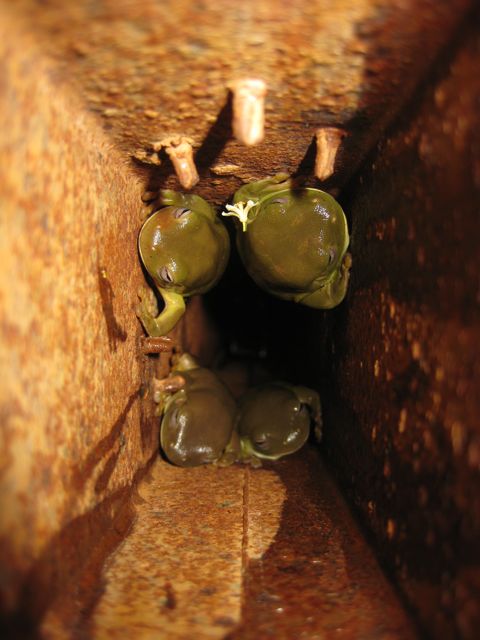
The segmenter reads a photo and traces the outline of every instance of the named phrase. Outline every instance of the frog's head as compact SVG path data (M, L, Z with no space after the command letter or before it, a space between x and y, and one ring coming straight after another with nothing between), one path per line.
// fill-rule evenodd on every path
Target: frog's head
M223 405L209 394L200 389L193 392L176 394L165 410L161 423L160 440L161 447L169 461L178 466L195 466L213 463L221 457L230 439L233 426L232 417L228 407Z
M160 209L147 219L140 230L138 243L141 260L158 288L167 289L182 295L189 295L206 291L216 284L225 269L229 253L229 243L227 231L214 217L206 215L202 209L198 210L192 207L171 205Z
M309 434L311 419L309 407L301 402L292 390L280 385L271 384L248 393L241 405L238 429L241 439L242 448L246 454L253 455L260 458L273 460L298 451L305 443Z
M260 200L257 206L256 217L264 216L269 220L276 222L280 230L282 220L288 221L288 241L302 253L302 267L296 270L300 280L293 285L307 292L325 285L339 269L349 241L347 225L344 213L339 204L328 193L312 188L288 189L269 193ZM279 240L278 245L280 251L285 249ZM292 274L294 269L292 264Z

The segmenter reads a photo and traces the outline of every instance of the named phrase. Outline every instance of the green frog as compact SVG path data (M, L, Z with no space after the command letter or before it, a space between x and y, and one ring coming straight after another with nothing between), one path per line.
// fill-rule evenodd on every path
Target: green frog
M232 394L214 372L200 366L196 359L189 354L184 353L173 368L170 376L163 380L154 380L154 398L158 405L158 412L161 416L160 439L161 448L169 461L178 466L187 467L216 463L229 464L235 461L235 456L230 455L222 459L229 445L232 450L238 450L234 428L237 406Z
M293 179L286 174L278 175L245 185L234 194L233 205L227 205L224 216L235 216L241 221L241 228L237 228L237 245L242 260L249 274L262 289L278 297L318 309L330 309L341 303L346 294L352 260L347 250L349 242L347 222L343 210L333 197L319 189L295 186Z
M271 382L249 390L240 401L236 427L240 442L240 454L237 459L259 466L260 459L276 460L286 455L294 453L304 445L309 435L312 424L316 439L320 442L322 435L322 420L320 399L318 393L306 387L293 385L283 382Z
M169 190L163 190L160 194L159 203L165 206L151 215L144 223L139 233L138 244L140 257L157 290L163 299L165 306L159 315L155 294L151 289L143 288L139 291L140 302L135 310L148 335L156 337L166 335L176 324L185 311L185 297L206 292L216 284L224 272L229 256L230 246L228 233L210 205L198 195L184 194Z
M228 389L214 372L199 365L196 358L185 352L178 360L167 379L153 381L154 399L158 404L157 413L161 416L160 437L160 446L168 460L175 465L185 467L211 464L221 467L240 462L259 467L262 459L275 460L299 450L307 440L312 424L318 442L322 435L322 421L319 394L310 389L281 382L271 382L249 390L240 400L238 406Z

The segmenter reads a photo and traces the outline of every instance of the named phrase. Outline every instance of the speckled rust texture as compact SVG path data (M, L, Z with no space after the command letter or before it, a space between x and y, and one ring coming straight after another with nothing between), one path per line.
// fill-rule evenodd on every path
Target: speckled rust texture
M441 2L434 0L289 0L248 0L240 3L229 0L164 0L81 2L18 0L12 6L41 37L45 49L57 62L57 73L76 87L80 105L96 113L110 139L128 155L152 150L152 144L170 135L182 134L194 139L201 181L195 190L220 205L245 181L281 171L313 172L315 130L322 125L338 125L348 132L339 155L333 185L339 185L348 177L391 119L397 113L442 46L447 43L471 4L468 0ZM228 88L232 81L245 76L258 77L267 82L265 142L249 149L232 140L231 111ZM161 154L162 167L142 162L136 163L147 181L179 188L166 154Z
M409 110L379 146L353 186L346 206L351 218L354 268L348 299L335 318L333 363L335 390L327 406L327 442L331 457L384 559L427 633L436 638L477 638L480 621L480 315L479 263L480 147L478 98L480 91L478 68L480 41L477 35L465 30L448 62L439 66L428 87L413 96ZM478 13L471 23L478 25Z
M257 471L240 465L229 468L200 467L181 470L158 459L148 476L140 485L135 506L136 520L128 535L108 561L102 574L101 592L75 628L75 637L102 639L145 639L270 638L321 638L410 640L416 637L415 631L362 537L317 451L312 448ZM60 611L47 614L42 629L45 638L62 640L72 634L71 620Z
M136 290L143 279L136 255L136 236L139 224L141 185L129 165L110 144L89 114L79 111L77 98L56 74L56 68L45 60L33 34L27 33L5 12L0 23L0 115L2 171L0 186L0 304L1 434L0 457L0 588L2 613L14 617L20 606L19 619L27 626L40 620L51 598L73 581L80 566L95 555L94 546L109 531L126 498L135 473L147 463L157 447L158 423L148 402L140 404L148 368L145 357L137 357L136 346L140 328L133 311Z
M242 623L228 636L228 640L249 640L253 638L276 638L287 640L292 638L356 640L360 639L411 640L417 637L416 631L361 535L344 501L326 469L317 449L308 446L300 452L268 465L285 487L285 500L275 539L264 553L249 558L244 577ZM246 528L249 548L255 540L263 514L268 514L272 506L261 479L254 470L247 474L248 511Z

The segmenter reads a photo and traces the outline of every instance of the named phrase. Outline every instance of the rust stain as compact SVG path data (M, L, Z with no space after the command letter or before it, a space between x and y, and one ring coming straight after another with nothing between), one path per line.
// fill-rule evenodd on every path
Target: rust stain
M97 273L98 275L98 284L101 300L103 313L106 325L110 349L113 353L117 350L118 342L125 342L127 338L127 334L124 329L120 326L115 316L113 308L113 301L115 296L105 268L99 265Z
M177 607L177 600L174 589L171 583L167 581L164 586L166 595L165 603L165 607L168 609L173 610Z

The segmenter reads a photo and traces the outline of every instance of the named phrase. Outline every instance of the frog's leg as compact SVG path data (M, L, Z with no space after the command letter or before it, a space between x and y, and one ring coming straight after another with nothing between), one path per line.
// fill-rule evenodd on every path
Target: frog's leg
M307 306L319 309L330 309L335 307L343 301L347 291L350 274L350 270L352 263L352 258L350 253L346 253L340 267L334 274L332 279L312 293L307 295L299 294L293 299L297 302Z
M158 308L153 290L143 287L138 293L140 301L136 308L136 313L143 325L149 336L156 337L164 336L174 327L185 312L185 302L181 295L166 289L158 288L159 291L165 303L165 307L159 315Z
M285 173L279 173L274 176L258 181L246 184L241 187L235 192L233 200L234 203L247 202L251 200L255 202L271 192L276 192L280 190L291 188L293 186L293 182L289 175Z
M314 425L314 433L318 442L320 442L322 438L322 419L321 406L319 394L315 391L306 387L300 386L294 386L293 390L299 401L309 407L311 412Z
M214 465L216 466L223 467L230 466L236 462L241 460L241 448L240 439L238 433L236 429L232 430L232 435L229 442L226 447L222 455L219 459L215 461Z
M201 214L212 220L216 219L216 213L212 206L200 196L193 194L185 194L171 190L165 189L160 191L158 201L163 206L169 206L184 207Z
M184 376L178 375L169 376L163 379L153 378L152 381L152 387L154 395L154 399L157 403L156 397L157 399L158 394L168 393L169 394L175 393L184 387L186 383Z
M248 464L254 468L260 468L262 465L261 458L257 456L251 445L250 439L246 436L239 436L240 450L237 460L238 461L244 464Z

